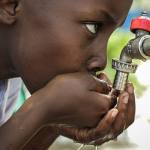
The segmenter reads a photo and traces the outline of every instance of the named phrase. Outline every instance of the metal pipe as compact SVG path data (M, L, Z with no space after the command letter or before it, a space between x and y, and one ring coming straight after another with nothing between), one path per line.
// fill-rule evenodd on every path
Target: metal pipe
M145 55L150 56L150 38L149 38L145 40L143 44L143 50L145 54Z
M117 71L116 74L114 81L113 87L117 90L119 91L123 91L126 85L128 79L129 73L125 73L120 71Z

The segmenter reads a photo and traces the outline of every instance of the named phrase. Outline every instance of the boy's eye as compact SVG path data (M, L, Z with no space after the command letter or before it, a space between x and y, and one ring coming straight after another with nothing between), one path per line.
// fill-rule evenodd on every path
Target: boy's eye
M85 25L88 31L92 33L93 34L97 34L99 30L102 26L102 23L96 23L92 22L94 23L86 23Z

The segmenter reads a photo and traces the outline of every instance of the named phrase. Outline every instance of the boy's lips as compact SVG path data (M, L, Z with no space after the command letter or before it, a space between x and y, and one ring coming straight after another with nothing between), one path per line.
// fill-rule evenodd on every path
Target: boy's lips
M101 74L102 71L99 69L96 70L95 71L93 70L94 71L89 71L90 74L96 77L100 76L98 75Z
M98 68L100 67L96 67L94 68L90 70L89 69L89 73L96 77L101 73L103 69Z
M90 71L89 73L92 75L96 77L96 72Z

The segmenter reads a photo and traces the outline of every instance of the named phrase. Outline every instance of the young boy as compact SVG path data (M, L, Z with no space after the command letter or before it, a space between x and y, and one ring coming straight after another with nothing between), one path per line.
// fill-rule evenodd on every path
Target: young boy
M126 128L133 122L135 111L135 103L133 86L128 83L126 91L120 94L118 103L116 108L113 108L114 98L108 94L110 91L108 84L102 80L107 80L105 75L101 74L100 80L94 77L96 72L104 69L106 64L106 48L108 39L113 31L124 22L127 14L132 3L132 0L124 0L120 1L116 0L41 0L0 0L0 65L1 69L0 76L2 83L1 87L6 86L7 79L17 77L21 77L32 95L26 102L19 111L0 127L0 150L36 149L44 150L61 134L71 138L78 142L87 143L91 142L96 145L99 145L118 136ZM2 105L1 110L6 111ZM0 101L5 101L1 97Z

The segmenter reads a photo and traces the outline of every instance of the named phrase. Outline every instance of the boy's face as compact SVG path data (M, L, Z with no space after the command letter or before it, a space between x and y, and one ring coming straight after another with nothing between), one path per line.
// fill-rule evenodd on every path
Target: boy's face
M12 58L18 72L22 76L31 92L35 91L43 86L50 80L54 77L59 74L80 71L84 71L95 72L95 70L101 70L105 67L106 63L106 50L107 42L111 34L117 26L119 26L125 19L132 2L132 0L120 0L122 1L114 0L43 0L27 0L22 2L20 16L17 21L15 25L15 36L14 40L15 46L15 50L13 51Z

